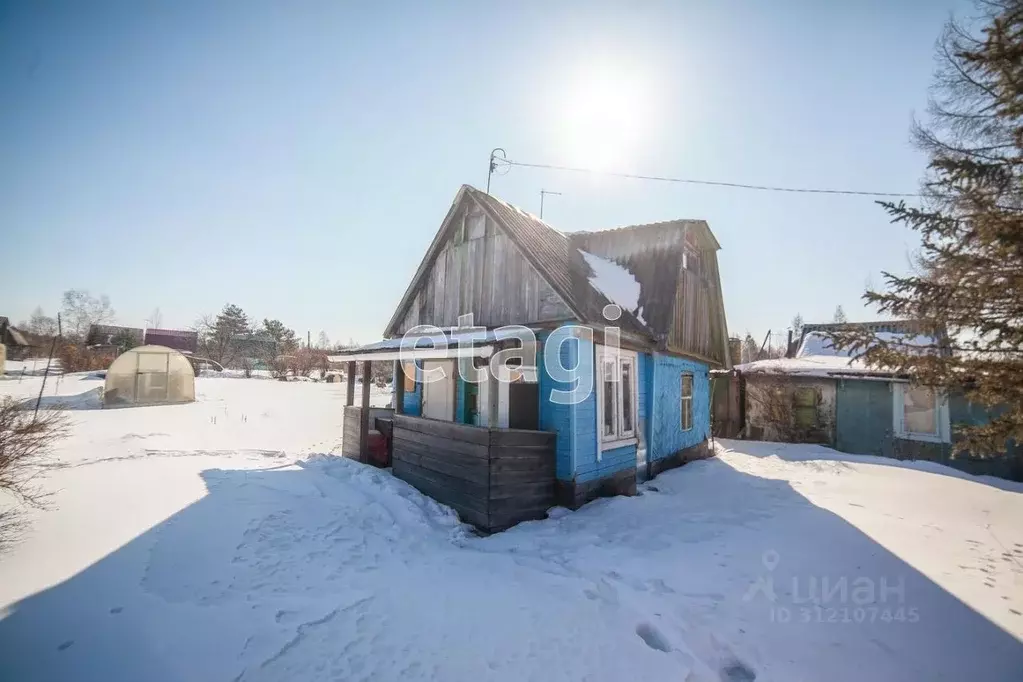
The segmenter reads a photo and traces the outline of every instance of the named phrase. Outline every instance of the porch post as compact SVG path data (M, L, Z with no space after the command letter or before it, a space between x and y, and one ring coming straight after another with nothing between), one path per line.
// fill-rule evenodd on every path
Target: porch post
M405 379L403 363L399 360L395 360L394 363L394 414L404 414Z
M369 406L371 371L371 361L363 361L362 384L362 400L360 436L360 453L359 462L368 462L368 446L369 416Z
M347 369L346 406L354 406L354 394L356 370L356 363L350 360L347 364Z

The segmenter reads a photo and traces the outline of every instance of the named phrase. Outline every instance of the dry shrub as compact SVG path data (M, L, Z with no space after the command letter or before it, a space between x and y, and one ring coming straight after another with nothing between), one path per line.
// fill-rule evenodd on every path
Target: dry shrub
M22 506L42 507L46 496L35 483L35 478L41 472L40 466L50 454L57 443L68 435L70 423L65 412L54 410L42 410L35 417L31 407L25 407L6 397L0 404L0 489L13 497L17 504L0 510L0 548L7 546L16 540L22 525L21 518Z
M808 390L817 391L815 387L808 385L793 385L778 379L763 377L754 382L747 380L746 389L747 419L747 437L772 441L796 443L811 442L828 442L828 430L831 426L831 418L825 409L818 407L814 410L815 418L812 424L800 424L796 417L795 394L797 390Z
M93 350L81 344L70 342L57 343L55 355L60 361L61 367L65 373L100 370L108 368L114 359L113 353L106 351Z
M307 348L300 348L288 357L288 369L296 376L308 376L313 370L319 369L324 373L329 365L327 351L321 349Z

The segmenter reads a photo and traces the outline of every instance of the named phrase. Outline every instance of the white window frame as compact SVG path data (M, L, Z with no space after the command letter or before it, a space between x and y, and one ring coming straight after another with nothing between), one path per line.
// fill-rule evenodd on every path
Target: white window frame
M908 431L905 425L905 392L915 387L907 383L895 383L893 387L893 432L898 439L942 443L951 443L950 427L947 395L936 389L932 389L935 396L935 411L936 433L919 433Z
M694 427L693 399L693 395L695 391L695 374L692 372L682 372L680 375L680 427L683 432L691 431ZM690 394L687 398L684 393L684 385L686 376L690 378ZM689 405L689 410L690 422L688 428L685 425L686 403Z
M638 421L638 379L637 375L638 365L636 352L597 345L595 356L595 376L597 407L597 431L599 444L598 459L600 458L600 451L637 443L636 433ZM613 363L616 378L612 379L616 396L615 433L610 435L604 435L605 373L605 366L608 362ZM625 431L624 424L623 401L627 390L629 393L632 416L632 428ZM630 379L628 387L622 380L622 368L625 364L630 367Z

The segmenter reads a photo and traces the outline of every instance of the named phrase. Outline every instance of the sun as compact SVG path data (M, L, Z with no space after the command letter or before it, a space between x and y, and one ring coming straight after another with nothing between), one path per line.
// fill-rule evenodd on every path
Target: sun
M637 151L649 126L649 97L643 85L643 77L619 64L588 64L563 90L559 136L563 152L572 163L596 170L613 170L627 164Z

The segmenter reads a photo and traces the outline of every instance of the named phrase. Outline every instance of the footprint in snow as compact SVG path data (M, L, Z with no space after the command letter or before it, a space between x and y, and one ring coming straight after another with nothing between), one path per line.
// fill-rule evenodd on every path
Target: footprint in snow
M649 623L644 622L639 624L636 628L636 633L648 647L655 650L665 652L671 652L673 648L662 634L656 627Z
M723 682L754 682L756 675L751 669L741 662L736 660L723 667L721 671Z

